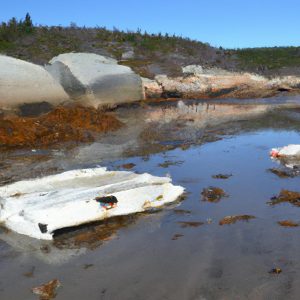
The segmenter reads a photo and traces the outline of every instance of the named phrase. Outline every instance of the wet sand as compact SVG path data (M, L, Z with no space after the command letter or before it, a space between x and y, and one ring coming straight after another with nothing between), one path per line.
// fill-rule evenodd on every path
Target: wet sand
M300 272L299 233L300 227L282 227L277 222L284 220L299 222L299 208L287 203L270 206L267 202L283 189L300 192L299 177L281 178L270 172L269 168L283 168L268 157L269 148L300 142L299 110L300 98L280 99L267 104L263 101L256 101L243 104L227 101L185 107L156 105L143 108L120 108L117 112L127 126L91 144L86 144L70 149L50 149L33 152L28 150L1 153L0 179L2 183L76 168L91 167L97 165L106 166L112 169L123 169L122 165L135 164L131 170L141 173L148 172L154 175L171 175L174 183L184 186L188 192L185 199L160 210L90 225L59 234L53 242L43 242L2 230L0 234L0 299L36 299L29 289L56 278L63 284L57 291L57 299L266 299L298 299L300 291L299 284ZM210 185L222 188L228 196L215 203L202 200L201 192ZM221 226L219 222L225 216L250 215L257 218ZM217 174L233 174L227 179L212 178ZM272 268L282 268L281 274L268 274ZM198 226L181 226L188 223Z

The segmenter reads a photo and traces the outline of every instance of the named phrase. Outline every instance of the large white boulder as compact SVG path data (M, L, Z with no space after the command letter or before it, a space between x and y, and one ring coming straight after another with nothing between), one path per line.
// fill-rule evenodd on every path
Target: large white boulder
M129 67L118 65L116 60L95 54L87 53L66 53L53 58L50 63L46 68L52 75L64 88L71 98L80 101L84 104L96 107L104 105L115 105L121 103L126 103L140 100L144 97L143 93L142 82L140 76L134 73Z
M48 102L54 105L56 105L68 99L69 97L60 84L56 81L53 78L43 67L25 61L2 55L0 55L0 109L10 109L15 108L23 104L44 102Z

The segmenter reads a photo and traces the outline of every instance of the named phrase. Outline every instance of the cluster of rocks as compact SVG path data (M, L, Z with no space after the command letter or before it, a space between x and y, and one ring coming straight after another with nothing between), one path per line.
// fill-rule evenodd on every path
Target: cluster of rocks
M145 91L146 98L184 98L188 99L207 98L249 98L268 97L273 96L280 92L286 92L299 91L300 87L300 77L293 76L279 77L270 79L259 75L248 73L242 73L230 72L216 68L208 69L204 69L200 66L194 65L183 67L183 76L171 78L165 75L157 75L152 81L143 77L143 84Z
M96 108L101 107L113 107L122 103L128 103L145 99L162 98L247 98L268 97L283 91L298 91L300 87L300 78L293 76L269 79L258 75L247 73L235 73L216 68L205 69L198 65L186 66L182 68L182 77L169 77L165 75L157 75L154 79L142 78L128 67L121 65L114 59L90 53L65 53L51 59L46 66L41 66L7 56L0 56L0 110L21 109L25 105L31 105L50 104L52 107L69 102L77 104Z
M55 106L67 102L73 102L77 104L98 108L100 106L114 106L120 103L125 103L140 100L144 98L142 83L140 76L136 74L128 67L119 65L116 60L95 54L85 53L66 53L53 58L47 66L40 66L21 60L6 56L0 56L0 109L14 109L26 104L33 104L45 102Z

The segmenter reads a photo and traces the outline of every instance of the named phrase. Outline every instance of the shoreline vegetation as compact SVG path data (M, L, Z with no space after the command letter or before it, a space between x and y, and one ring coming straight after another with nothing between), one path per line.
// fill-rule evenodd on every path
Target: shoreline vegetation
M74 22L67 27L55 26L34 25L28 13L22 21L13 17L9 21L0 23L0 53L24 60L43 65L53 57L65 52L86 52L110 56L130 67L137 73L143 77L152 78L158 74L165 74L169 76L179 76L181 72L181 67L185 65L197 64L207 68L215 67L236 72L252 72L267 76L300 75L300 47L272 47L258 48L228 49L213 47L207 43L180 36L160 33L154 34L138 29L134 31L126 31L115 28L111 30L104 27L89 28L85 27L78 27Z

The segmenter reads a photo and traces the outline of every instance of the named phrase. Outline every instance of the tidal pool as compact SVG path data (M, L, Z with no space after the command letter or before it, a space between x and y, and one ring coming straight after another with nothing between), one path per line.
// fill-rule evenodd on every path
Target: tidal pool
M282 227L276 222L284 220L300 221L300 208L287 203L271 206L267 202L282 189L300 192L299 177L281 178L267 170L271 168L284 168L269 158L269 148L300 142L299 97L291 99L272 99L268 102L248 101L243 104L227 101L175 104L170 106L156 105L144 108L121 108L117 111L128 126L112 135L103 136L95 143L70 149L27 150L3 153L0 169L2 183L57 172L63 170L101 165L113 169L122 169L122 165L131 163L132 170L139 173L145 172L162 176L168 174L172 177L174 183L185 187L187 191L185 199L159 210L88 225L72 230L59 232L54 242L43 242L2 230L0 234L0 299L36 299L29 289L56 278L63 284L58 290L56 299L260 299L298 299L300 292L300 227ZM217 202L202 201L201 191L210 186L222 188L228 196ZM239 221L234 224L219 226L219 220L231 215L250 215L256 217L247 221ZM272 268L281 268L282 274L268 274ZM212 178L218 174L231 174L227 179Z

